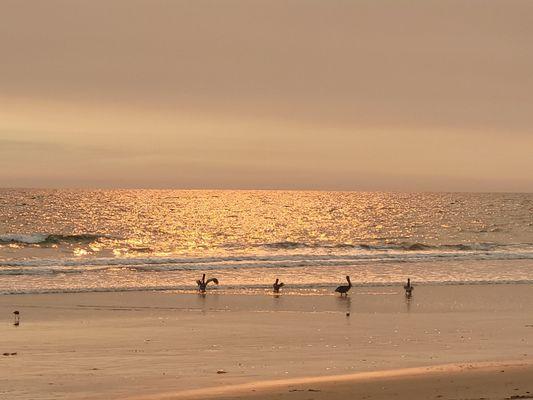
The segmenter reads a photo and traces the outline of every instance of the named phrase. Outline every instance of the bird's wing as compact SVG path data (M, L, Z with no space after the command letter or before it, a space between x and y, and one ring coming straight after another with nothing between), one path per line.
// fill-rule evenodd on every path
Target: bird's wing
M219 282L217 278L211 278L207 280L206 283L207 284L211 282L215 283L217 286L219 283Z

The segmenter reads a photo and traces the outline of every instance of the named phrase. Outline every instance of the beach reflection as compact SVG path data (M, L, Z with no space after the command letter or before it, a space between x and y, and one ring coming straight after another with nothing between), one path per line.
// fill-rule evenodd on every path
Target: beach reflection
M351 313L352 303L352 299L350 295L346 296L340 296L336 298L338 299L340 306L341 310L344 312L347 317L350 317Z
M410 313L411 309L412 299L413 295L411 294L403 296L405 297L405 301L406 309L407 313Z

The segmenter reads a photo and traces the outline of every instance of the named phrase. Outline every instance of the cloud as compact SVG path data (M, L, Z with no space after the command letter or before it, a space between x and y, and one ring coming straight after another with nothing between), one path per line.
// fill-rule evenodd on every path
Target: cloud
M521 0L474 0L470 2L413 0L308 1L232 0L217 1L113 0L104 3L88 0L6 1L0 14L0 88L0 183L23 177L28 183L122 185L189 187L274 187L353 188L463 190L471 184L471 190L531 190L533 123L533 49L532 2Z
M44 156L48 157L85 158L96 161L115 159L130 159L144 157L156 156L158 154L151 151L136 151L129 148L120 148L96 144L95 145L79 144L49 140L28 140L5 138L0 138L0 157L7 158L23 158Z
M513 132L532 131L533 82L530 72L533 68L533 27L528 17L533 11L533 3L516 0L459 2L397 1L315 1L293 0L285 2L235 0L215 2L113 0L103 5L98 1L9 2L0 16L0 46L3 52L0 67L0 85L4 96L83 103L111 103L143 107L186 109L202 112L284 119L328 125L462 128Z

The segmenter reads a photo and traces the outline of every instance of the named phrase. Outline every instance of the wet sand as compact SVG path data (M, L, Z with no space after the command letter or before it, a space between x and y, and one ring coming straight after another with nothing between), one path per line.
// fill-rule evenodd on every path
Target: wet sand
M390 398L389 389L397 392L400 399L411 384L444 389L429 396L413 393L408 398L430 398L440 396L447 398L504 398L516 395L527 396L529 389L523 380L533 359L529 353L533 337L533 285L419 286L409 302L399 288L357 288L346 300L332 295L323 296L221 295L214 291L205 296L159 292L93 293L0 296L0 353L11 353L0 357L0 398L19 399L205 398L210 397L247 398L253 395L259 398L332 399L342 395L351 398L363 398L363 387L370 391L366 398ZM359 374L375 371L394 371L447 364L456 366L433 374L408 372L394 376L381 373L376 378ZM21 326L12 326L14 309L21 312ZM501 389L492 397L485 393L491 384ZM459 385L445 382L462 380L474 382Z

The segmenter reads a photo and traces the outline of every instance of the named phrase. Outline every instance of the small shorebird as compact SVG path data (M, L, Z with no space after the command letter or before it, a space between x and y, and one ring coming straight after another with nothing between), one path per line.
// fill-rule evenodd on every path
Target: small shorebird
M414 286L411 285L410 278L408 278L407 283L404 287L406 297L410 298L412 295L412 291L414 290Z
M348 283L348 285L344 285L338 286L335 290L335 292L337 292L341 294L341 297L343 294L347 296L348 291L351 289L352 285L349 276L346 276L346 279Z
M15 326L19 326L20 322L20 315L19 311L15 311L13 312L14 316L14 324Z
M283 282L279 282L279 280L277 277L276 280L274 284L273 285L273 292L275 293L279 293L280 289L284 286L284 284Z
M204 273L201 280L197 280L196 282L198 285L198 291L201 293L206 293L206 289L208 284L211 282L215 283L217 286L219 283L219 282L217 278L211 278L207 280L205 280L205 275Z

